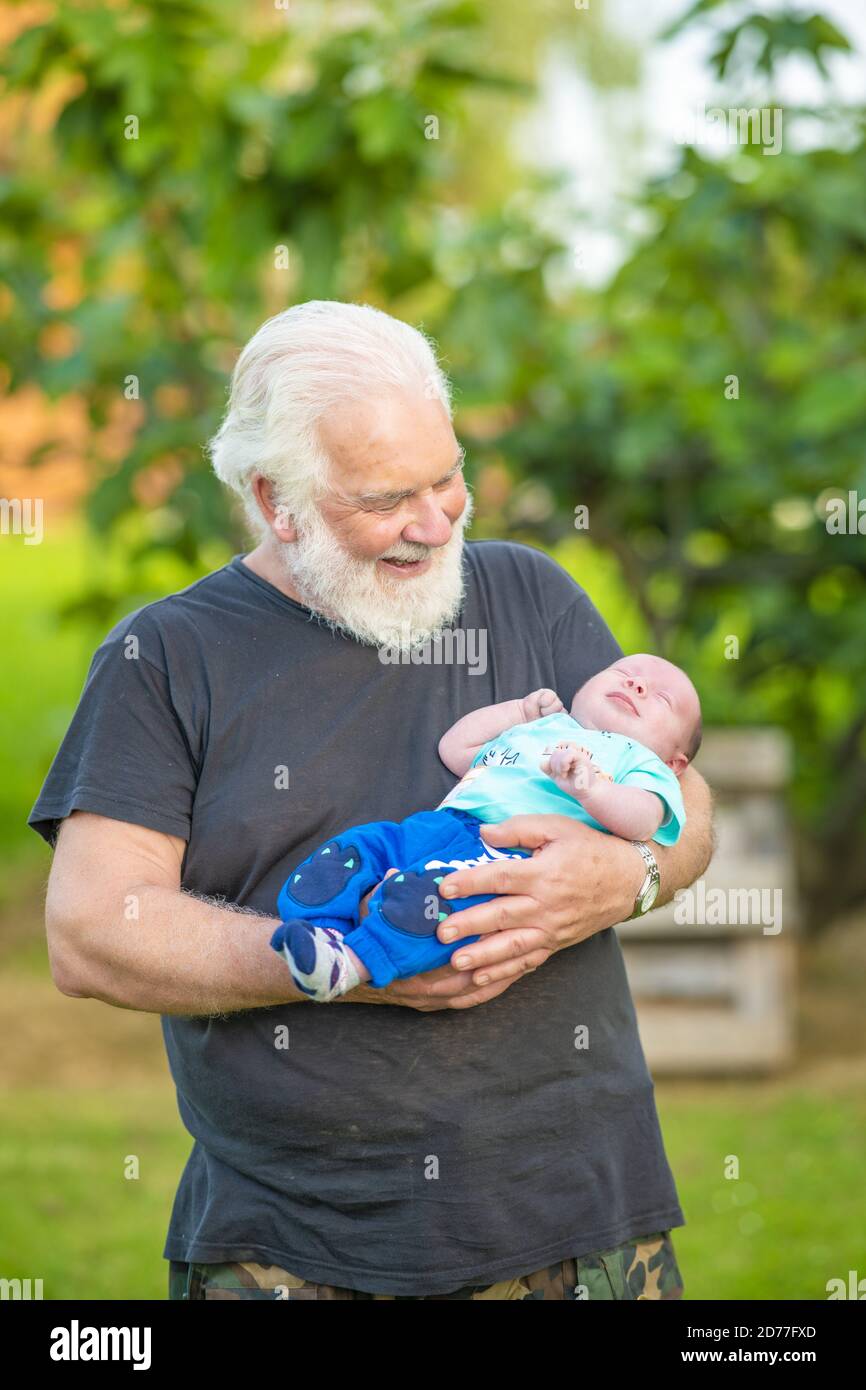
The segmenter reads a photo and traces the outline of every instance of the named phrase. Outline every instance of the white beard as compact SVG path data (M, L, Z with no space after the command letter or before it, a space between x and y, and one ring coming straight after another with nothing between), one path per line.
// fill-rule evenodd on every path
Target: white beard
M468 489L466 507L454 525L448 543L434 549L420 544L398 541L383 554L389 557L409 560L430 557L432 565L425 574L402 580L379 572L377 559L358 559L347 553L322 518L316 505L294 513L299 538L280 545L280 556L292 584L304 604L331 626L364 644L410 650L425 645L458 617L464 597L463 538L475 507Z

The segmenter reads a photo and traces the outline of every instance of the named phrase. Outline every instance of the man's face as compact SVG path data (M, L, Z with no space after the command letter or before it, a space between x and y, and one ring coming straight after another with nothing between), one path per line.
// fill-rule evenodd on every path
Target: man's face
M700 714L699 700L693 684L683 671L666 660L646 653L622 658L589 680L575 695L571 710L572 716L587 727L619 733L633 738L652 750L679 775L686 765L685 750Z
M405 643L407 624L411 643L421 643L458 616L463 595L462 556L463 533L471 518L472 504L462 476L462 453L442 402L412 392L391 394L365 402L346 402L320 423L319 439L331 465L325 499L295 515L298 539L281 545L282 556L294 585L306 605L332 619L359 640L376 645Z

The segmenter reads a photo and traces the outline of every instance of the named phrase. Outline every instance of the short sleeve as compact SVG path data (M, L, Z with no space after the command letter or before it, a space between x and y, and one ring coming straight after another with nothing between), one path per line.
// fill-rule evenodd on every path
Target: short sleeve
M622 657L623 652L589 595L554 556L534 546L522 543L489 539L466 543L470 554L483 561L480 571L484 586L496 585L514 610L515 630L531 632L550 672L542 680L554 689L568 709L577 689L598 672Z
M135 623L126 622L125 629L115 629L95 653L80 701L27 823L50 844L54 844L60 821L77 809L189 839L197 772L188 739L172 703L167 673L156 658L159 643L147 642L151 655L145 657Z
M643 761L633 765L615 778L619 784L643 788L658 795L666 806L666 814L652 839L661 845L673 845L679 838L686 821L684 805L679 780L671 770L654 754Z
M507 744L509 736L517 730L524 731L526 727L525 724L510 726L497 735L480 746L469 768L481 765L491 752Z
M568 709L574 695L581 685L623 656L622 649L587 593L563 572L563 576L570 584L570 599L551 625L551 636L557 692Z

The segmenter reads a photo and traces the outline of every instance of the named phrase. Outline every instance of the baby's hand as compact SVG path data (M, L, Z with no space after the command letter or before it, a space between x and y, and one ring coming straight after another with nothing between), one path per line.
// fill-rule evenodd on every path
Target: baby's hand
M561 742L546 750L540 762L541 770L550 775L560 788L569 794L578 798L592 789L600 777L608 776L592 760L592 753L586 748L573 742Z
M543 688L531 693L522 699L521 706L525 722L530 722L563 711L564 706L554 690Z

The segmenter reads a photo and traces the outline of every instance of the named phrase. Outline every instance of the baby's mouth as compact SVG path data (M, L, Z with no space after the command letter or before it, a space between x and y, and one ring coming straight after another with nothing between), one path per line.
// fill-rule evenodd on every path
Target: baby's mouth
M619 691L608 692L608 698L619 700L626 704L633 714L640 718L639 712L630 697Z

